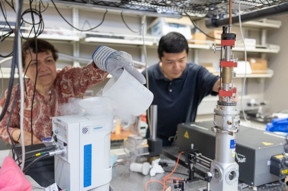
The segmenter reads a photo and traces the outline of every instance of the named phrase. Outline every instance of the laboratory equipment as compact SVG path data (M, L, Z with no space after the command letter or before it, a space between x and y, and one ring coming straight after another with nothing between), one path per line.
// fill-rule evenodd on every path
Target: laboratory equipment
M137 172L139 172L143 174L144 175L148 175L149 172L151 167L150 163L146 162L142 163L144 164L140 163L131 163L130 166L130 171Z
M159 157L162 151L162 140L158 138L157 137L157 105L151 105L150 110L150 118L151 122L149 126L150 132L150 138L147 139L148 144L149 156L149 161L151 161L151 162Z
M54 137L58 148L64 148L67 154L63 155L55 156L55 181L61 189L68 189L71 191L109 191L109 183L112 177L112 169L110 165L110 133L112 129L113 117L112 113L110 114L106 113L101 115L87 115L89 114L53 117L52 123Z
M277 155L283 152L283 145L285 144L284 137L275 134L267 131L251 127L240 125L238 129L242 129L237 133L236 142L236 161L239 166L239 181L251 186L258 186L277 181L279 177L270 173L270 166L271 156ZM200 171L205 173L209 170L211 162L215 156L215 140L216 138L215 133L210 130L213 125L213 121L202 121L204 122L187 123L179 124L177 130L177 138L175 143L179 150L180 151L191 151L191 144L193 144L195 149L203 155L201 157L207 162L199 164L194 164L197 173ZM172 151L164 150L164 152L170 152ZM177 156L178 152L174 155Z
M216 108L214 110L214 127L211 128L214 133L216 133L215 146L215 158L212 162L210 171L212 174L211 186L211 190L234 191L238 189L239 166L235 161L236 151L235 152L236 144L236 135L240 122L240 118L239 113L236 106L237 102L233 100L236 96L236 89L233 85L233 77L234 75L233 68L237 66L237 60L233 58L231 51L232 48L235 44L236 34L230 32L231 30L230 26L224 26L223 31L221 37L221 44L220 48L221 52L220 65L220 80L221 84L219 88L219 96Z

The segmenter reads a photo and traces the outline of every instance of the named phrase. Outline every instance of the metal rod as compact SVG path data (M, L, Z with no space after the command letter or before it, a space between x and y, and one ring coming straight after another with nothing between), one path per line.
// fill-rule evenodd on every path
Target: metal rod
M231 27L232 23L232 0L229 0L229 24Z
M151 132L150 137L152 140L156 140L157 136L157 105L151 105L150 109L151 121L150 134Z

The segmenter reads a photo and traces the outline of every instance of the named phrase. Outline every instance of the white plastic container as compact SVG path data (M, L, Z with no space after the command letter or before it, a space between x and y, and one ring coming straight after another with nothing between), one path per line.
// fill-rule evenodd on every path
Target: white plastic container
M102 95L111 99L111 105L114 110L133 115L138 116L144 113L148 109L152 102L154 96L151 91L150 91L142 84L132 76L125 70L117 80L114 76L108 81L103 90Z

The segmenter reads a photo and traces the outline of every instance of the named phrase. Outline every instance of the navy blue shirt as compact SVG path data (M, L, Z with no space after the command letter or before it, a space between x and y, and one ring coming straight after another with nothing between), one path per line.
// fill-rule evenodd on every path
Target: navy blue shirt
M158 62L158 64L153 65L148 68L149 83L149 87L150 91L154 94L152 105L157 105L158 111L158 119L157 136L163 139L167 138L176 134L177 126L179 123L188 122L194 122L197 114L197 108L203 98L209 94L213 95L217 95L217 93L212 91L215 83L219 77L212 74L204 67L196 64L188 63L183 73L179 78L171 80L165 78L162 72ZM141 73L146 77L146 70Z

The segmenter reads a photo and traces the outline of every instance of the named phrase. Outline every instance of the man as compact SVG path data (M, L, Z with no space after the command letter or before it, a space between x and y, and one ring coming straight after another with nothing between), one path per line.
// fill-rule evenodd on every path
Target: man
M218 89L220 85L219 77L212 74L202 66L191 63L187 63L187 58L189 49L187 40L182 34L175 32L170 32L162 37L159 42L158 51L158 55L160 62L151 66L146 70L141 73L146 77L146 73L148 76L149 89L154 95L154 99L151 105L157 105L158 110L157 133L157 137L163 140L163 146L168 146L172 144L177 128L177 124L185 122L194 122L197 114L197 107L205 96L212 95L217 95ZM146 135L149 136L149 130Z

